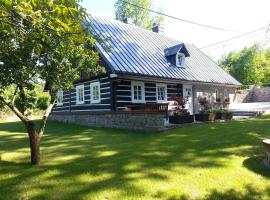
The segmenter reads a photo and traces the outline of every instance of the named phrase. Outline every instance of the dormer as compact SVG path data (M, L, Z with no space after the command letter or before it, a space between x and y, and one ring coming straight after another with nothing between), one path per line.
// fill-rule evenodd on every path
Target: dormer
M190 55L187 50L184 44L183 43L165 49L164 52L165 56L169 62L177 67L185 68L185 58L190 56Z

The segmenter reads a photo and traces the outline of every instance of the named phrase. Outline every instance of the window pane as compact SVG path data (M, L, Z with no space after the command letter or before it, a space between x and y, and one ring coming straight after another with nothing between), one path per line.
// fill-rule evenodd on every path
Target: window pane
M165 100L165 89L167 88L163 87L158 87L158 100Z
M138 98L138 94L137 96L138 92L138 88L135 84L134 87L134 99L137 100Z
M143 85L140 83L136 84L136 83L134 84L133 82L132 87L132 100L134 100L140 102L145 99L143 99L144 95L143 97L144 93L143 95L144 90L143 92L144 88Z

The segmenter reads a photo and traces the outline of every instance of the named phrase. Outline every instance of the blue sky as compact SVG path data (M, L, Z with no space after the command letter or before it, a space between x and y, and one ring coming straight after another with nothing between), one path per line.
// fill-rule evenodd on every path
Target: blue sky
M165 18L164 25L165 30L164 34L169 37L177 39L181 41L187 42L195 44L198 48L236 36L240 34L264 27L266 28L270 22L270 14L269 10L270 6L270 0L202 0L190 0L186 1L174 0L153 0L155 7L162 7L165 13L181 18L213 26L239 31L241 33L232 33L208 29L177 21L169 18ZM266 36L266 31L262 30L243 38L202 50L212 58L216 59L232 50L237 50L251 45L255 42L268 43L270 38ZM85 0L80 4L86 8L89 13L109 19L114 19L114 6L115 0Z

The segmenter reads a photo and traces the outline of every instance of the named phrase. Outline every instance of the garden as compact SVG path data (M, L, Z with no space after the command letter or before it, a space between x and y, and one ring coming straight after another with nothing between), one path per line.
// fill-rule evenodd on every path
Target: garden
M189 101L189 97L173 96L169 104L169 122L173 124L179 124L192 123L195 121L194 120L198 122L203 122L221 120L231 120L233 117L233 113L229 110L230 98L225 98L222 102L221 98L216 98L216 101L213 102L208 99L210 98L200 96L198 99L199 108L199 112L194 115L190 113L186 107L187 103Z

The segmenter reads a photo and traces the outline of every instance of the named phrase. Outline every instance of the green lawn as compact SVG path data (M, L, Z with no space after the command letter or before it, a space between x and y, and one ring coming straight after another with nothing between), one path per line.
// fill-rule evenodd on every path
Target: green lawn
M6 200L19 199L23 200L32 199L47 199L51 200L68 199L74 200L89 199L107 200L136 199L164 199L171 200L194 199L236 200L241 199L245 200L252 199L270 199L270 169L266 169L262 164L263 149L261 144L261 140L270 136L270 115L256 119L197 125L172 130L162 133L146 133L105 129L99 129L53 122L48 123L46 134L42 141L42 160L43 164L39 167L30 167L29 162L29 155L28 142L24 128L19 122L0 123L0 199Z

